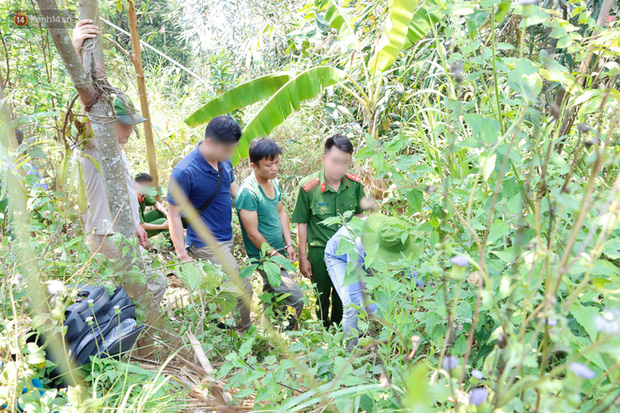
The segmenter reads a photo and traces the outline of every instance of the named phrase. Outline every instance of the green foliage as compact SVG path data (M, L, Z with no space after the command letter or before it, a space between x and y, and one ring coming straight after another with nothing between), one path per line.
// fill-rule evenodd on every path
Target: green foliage
M191 127L199 126L207 122L217 116L229 113L233 111L269 98L291 79L291 74L272 74L252 80L231 89L214 99L210 101L187 118L186 123Z
M387 70L396 60L405 44L413 16L418 5L416 1L400 0L393 0L390 4L390 14L385 24L384 31L380 39L377 52L370 60L368 66L374 72L378 71L383 72ZM425 16L418 16L422 20Z
M304 2L276 2L283 12L273 13L274 1L248 5L264 9L260 28L232 19L236 33L220 38L227 49L208 53L195 46L192 66L213 83L177 85L178 74L149 65L147 75L162 176L199 141L200 132L184 125L197 126L220 114L233 112L247 126L236 158L243 158L252 137L272 135L284 148L281 176L285 206L291 207L299 179L318 168L322 141L327 135L342 131L356 141L356 168L384 213L405 217L422 254L404 265L418 274L378 272L365 278L367 299L377 307L376 314L359 316L360 344L351 353L343 346L344 334L338 327L325 330L305 306L301 330L274 336L258 323L245 335L215 328L216 322L233 323L234 293L217 267L178 264L167 254L157 258L183 282L168 300L171 320L179 335L194 332L215 368L215 376L232 396L231 404L253 405L255 410L360 412L365 411L529 411L598 412L617 410L620 387L618 319L620 241L618 183L618 53L620 30L614 20L602 28L595 25L602 2L522 5L508 1L422 2L346 1L323 0ZM26 404L32 409L60 411L66 400L87 409L144 403L149 411L183 408L170 396L181 390L169 375L143 371L133 364L111 361L92 363L86 384L89 398L73 387L65 393L47 389L41 394L29 385L45 368L41 348L25 343L26 329L48 325L56 328L66 302L51 300L51 316L32 314L19 256L27 248L37 253L40 280L113 282L115 273L110 263L91 260L74 204L82 208L71 149L79 139L79 123L69 116L68 128L62 128L69 87L55 56L41 47L24 54L17 47L43 46L48 36L39 29L19 31L8 24L9 10L4 8L2 29L11 70L6 90L16 115L35 114L19 124L45 149L45 160L37 150L15 163L36 160L46 179L54 177L58 194L34 189L35 180L13 171L3 182L20 182L28 196L29 231L33 236L26 245L16 241L6 200L0 266L1 353L5 368L0 378L1 402ZM286 259L275 257L245 266L240 275L261 284L254 273L260 267L275 286L280 282L280 266L294 272ZM133 167L146 168L141 141L129 141L127 152ZM128 63L106 49L116 78L132 78ZM338 252L355 254L353 240L340 244ZM316 299L308 281L297 278L310 300ZM361 271L348 271L346 283L359 280ZM30 390L21 397L12 390L23 384ZM238 165L237 178L249 173L246 165ZM197 36L198 28L188 31L186 38ZM351 221L356 233L364 227ZM249 42L233 42L244 35Z
M337 31L342 42L345 46L359 50L361 47L360 43L355 33L351 23L345 11L341 8L336 0L316 0L316 6L319 11L324 10L324 19L328 22L329 26L333 28Z

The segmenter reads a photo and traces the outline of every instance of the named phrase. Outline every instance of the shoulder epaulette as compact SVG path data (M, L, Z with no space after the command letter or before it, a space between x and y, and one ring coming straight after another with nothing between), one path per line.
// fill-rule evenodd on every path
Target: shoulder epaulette
M347 178L357 182L360 183L361 181L361 177L353 173L349 172L346 175Z
M320 181L318 177L315 177L302 186L302 187L306 193L307 192L318 184L319 182Z

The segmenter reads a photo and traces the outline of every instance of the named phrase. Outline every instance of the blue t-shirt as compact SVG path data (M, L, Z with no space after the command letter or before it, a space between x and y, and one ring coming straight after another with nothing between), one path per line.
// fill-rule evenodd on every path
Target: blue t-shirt
M211 197L217 185L218 173L204 158L197 147L180 161L174 168L171 174L171 180L174 179L187 196L194 208L198 208ZM202 219L218 241L232 241L232 203L230 191L230 185L235 179L231 161L219 162L218 167L222 171L221 186L214 200L201 214ZM206 245L192 227L188 225L186 236L186 244L201 247ZM174 200L169 189L166 197L170 204L178 205Z

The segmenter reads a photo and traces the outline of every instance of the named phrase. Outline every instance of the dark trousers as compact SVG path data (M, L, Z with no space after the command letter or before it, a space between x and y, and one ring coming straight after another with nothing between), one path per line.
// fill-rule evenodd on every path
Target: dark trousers
M295 330L298 318L301 314L303 309L303 292L295 280L290 276L286 270L282 269L280 274L281 278L281 284L277 287L273 287L268 281L267 274L262 270L258 270L263 279L263 292L267 292L273 294L272 303L276 302L279 296L285 297L280 300L280 307L274 311L280 323L286 316L288 323L284 330ZM288 307L293 308L296 315L290 314L287 318L287 313L289 312ZM264 302L264 309L268 303Z
M309 247L308 252L308 259L311 265L312 271L312 282L315 283L318 295L317 300L317 317L321 319L326 329L332 324L340 324L343 316L343 307L339 296L333 285L327 269L324 257L325 249L317 247ZM331 318L329 314L330 301L331 297Z

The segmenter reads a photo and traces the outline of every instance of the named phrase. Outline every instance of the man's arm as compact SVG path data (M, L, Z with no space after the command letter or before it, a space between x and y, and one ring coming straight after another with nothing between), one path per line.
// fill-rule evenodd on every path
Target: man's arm
M155 208L167 217L168 216L168 212L158 200L155 205Z
M295 249L293 245L292 238L290 232L290 227L288 214L286 210L283 205L282 200L278 204L278 215L279 219L282 229L284 240L287 247L286 249L288 257L291 262L295 262L297 259L297 255Z
M307 235L308 223L298 223L298 229L297 240L299 252L299 267L302 274L307 278L311 278L312 274L312 270L307 254L307 242L308 238Z
M262 246L265 242L269 245L267 241L259 231L258 228L258 216L256 211L251 211L243 209L239 209L239 215L241 224L245 230L248 237L255 247L262 251ZM271 255L275 255L274 250L267 254ZM272 249L274 248L270 246Z
M362 200L365 198L365 194L364 190L363 185L360 184L359 187L357 194L357 203L355 216L360 217L360 218L364 216L364 211L365 209L362 204Z
M169 229L168 221L163 222L165 223L159 224L154 224L146 222L140 223L141 227L145 230L164 230Z
M236 181L233 181L230 186L230 189L231 199L234 201L238 188L239 187Z
M169 224L170 236L176 252L180 260L184 262L191 261L193 260L188 254L185 248L184 231L181 216L181 207L170 203L169 206L168 216Z
M298 224L297 243L299 251L299 268L303 276L307 278L311 278L312 274L311 266L307 254L307 247L308 233L307 231L309 219L309 208L307 196L303 186L299 186L297 190L295 206L293 211L292 220Z

